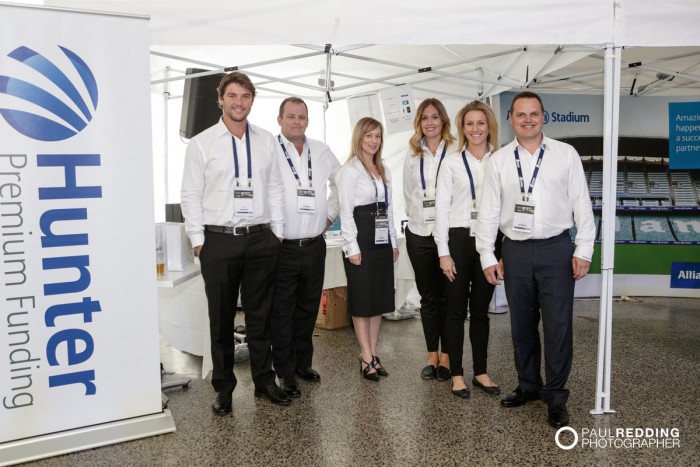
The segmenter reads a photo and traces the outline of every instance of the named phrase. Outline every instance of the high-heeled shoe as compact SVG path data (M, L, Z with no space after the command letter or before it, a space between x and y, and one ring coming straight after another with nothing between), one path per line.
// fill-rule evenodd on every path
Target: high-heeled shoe
M389 375L389 374L386 369L382 366L376 366L382 364L377 356L373 356L372 363L376 370L379 375L385 377Z
M379 375L375 367L373 362L367 362L363 361L361 356L359 356L358 359L360 363L360 372L364 378L369 380L379 382ZM363 364L367 365L366 367L362 367ZM373 373L369 373L373 370L376 371Z

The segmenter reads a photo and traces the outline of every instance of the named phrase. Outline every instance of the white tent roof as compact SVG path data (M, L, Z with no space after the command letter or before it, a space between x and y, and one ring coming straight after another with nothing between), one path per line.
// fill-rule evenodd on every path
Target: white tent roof
M150 17L152 51L163 54L152 63L154 72L167 66L176 71L196 65L211 70L236 67L250 74L263 92L300 95L321 101L329 91L331 101L368 93L393 84L411 83L418 94L452 96L468 99L493 95L507 89L531 88L538 91L601 93L603 86L602 48L609 46L645 46L623 50L621 93L693 94L700 90L700 27L700 3L696 0L629 0L623 3L612 0L535 0L525 3L519 0L495 0L480 3L446 0L426 13L426 5L393 0L352 2L333 0L234 2L222 0L46 0L45 5L145 15ZM324 79L330 66L333 90L318 82ZM331 54L323 53L327 43Z

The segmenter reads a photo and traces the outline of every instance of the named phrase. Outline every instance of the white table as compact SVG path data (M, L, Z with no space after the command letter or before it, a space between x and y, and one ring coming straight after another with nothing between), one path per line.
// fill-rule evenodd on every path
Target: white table
M202 378L206 377L209 370L205 371L205 367L211 369L210 340L207 302L199 263L196 258L194 267L182 272L169 271L163 276L159 276L157 281L159 320L160 333L167 343L178 349L203 358Z

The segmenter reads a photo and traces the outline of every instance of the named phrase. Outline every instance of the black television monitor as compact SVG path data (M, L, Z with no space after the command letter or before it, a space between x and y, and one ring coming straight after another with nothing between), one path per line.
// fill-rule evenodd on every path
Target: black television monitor
M215 124L221 116L222 112L218 105L217 87L225 73L216 73L214 74L185 79L180 127L180 135L185 138L191 138L205 129ZM203 69L187 68L186 75L209 71Z

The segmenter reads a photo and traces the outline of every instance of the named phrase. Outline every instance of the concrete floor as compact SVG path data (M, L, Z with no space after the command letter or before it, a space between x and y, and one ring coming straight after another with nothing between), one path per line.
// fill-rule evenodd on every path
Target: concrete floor
M513 409L501 409L498 398L473 389L471 399L464 401L450 395L450 382L424 381L419 377L426 358L420 320L384 321L378 354L391 375L374 384L361 378L358 367L358 348L352 330L315 331L315 367L322 375L321 383L300 382L303 395L289 407L278 407L254 397L248 362L238 365L233 415L222 417L213 416L210 405L214 393L209 383L198 378L202 360L162 344L162 360L167 370L193 378L190 389L167 391L177 432L52 458L27 464L33 466L238 466L487 465L665 465L674 466L697 465L700 452L700 400L700 299L643 298L614 302L612 408L618 413L592 417L595 395L599 301L576 300L574 322L575 356L569 384L571 424L581 439L572 450L561 450L555 443L555 431L546 422L546 406L538 401ZM506 394L517 385L513 363L508 314L491 315L489 373ZM678 428L677 447L594 447L581 445L592 440L591 429L604 438L606 431L622 428ZM465 344L465 371L472 367L468 340ZM573 436L566 432L559 440L566 445L572 442Z

